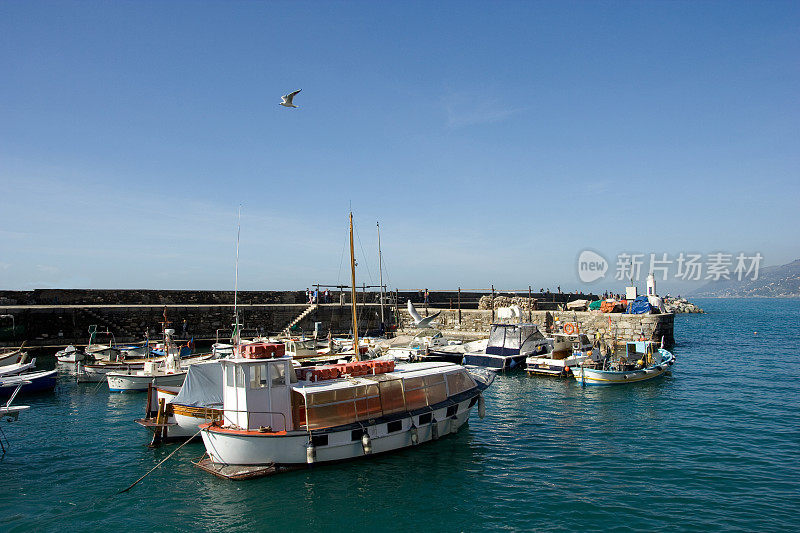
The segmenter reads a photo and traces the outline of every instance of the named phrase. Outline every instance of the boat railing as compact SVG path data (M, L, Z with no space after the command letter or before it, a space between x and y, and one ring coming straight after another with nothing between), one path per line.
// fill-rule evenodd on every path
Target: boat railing
M286 416L286 414L281 412L265 411L235 410L231 409L223 409L223 422L227 423L231 425L238 426L237 421L230 418L227 413L247 413L246 425L245 429L249 430L251 429L251 425L250 421L251 415L269 415L273 416L278 415L282 418L283 424L283 429L279 429L269 426L260 426L255 430L268 432L269 431L288 431Z

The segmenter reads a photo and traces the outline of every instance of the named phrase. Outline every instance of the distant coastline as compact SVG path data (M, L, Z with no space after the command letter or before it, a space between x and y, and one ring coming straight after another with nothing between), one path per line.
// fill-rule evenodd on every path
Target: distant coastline
M756 279L747 279L747 275L741 281L736 279L713 281L687 295L693 298L707 297L752 298L800 298L800 259L784 265L765 267L760 270Z

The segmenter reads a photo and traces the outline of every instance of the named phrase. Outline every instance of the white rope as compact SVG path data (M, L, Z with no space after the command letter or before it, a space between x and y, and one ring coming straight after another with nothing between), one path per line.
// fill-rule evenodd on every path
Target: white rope
M166 457L157 464L150 470L145 474L139 478L132 484L126 488L121 490L116 494L120 494L128 491L150 474L171 457L184 446L200 434L203 430L200 430L192 436Z

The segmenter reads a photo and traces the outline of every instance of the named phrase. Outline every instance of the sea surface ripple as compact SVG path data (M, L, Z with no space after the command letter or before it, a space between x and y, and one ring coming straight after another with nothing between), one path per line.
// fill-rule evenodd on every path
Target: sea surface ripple
M676 316L677 361L673 374L657 381L613 388L583 388L567 380L529 378L520 373L500 375L486 395L487 415L482 421L474 413L469 425L457 434L398 453L242 482L220 480L199 470L189 462L203 453L202 444L189 444L128 494L116 494L176 448L172 445L155 450L146 448L149 433L132 422L145 408L142 394L110 394L105 386L77 384L63 376L54 394L22 399L32 408L15 423L1 425L12 446L0 463L0 531L97 531L126 529L175 531L328 530L441 530L445 531L508 530L757 530L795 530L800 500L800 393L800 301L711 299L698 301L708 314Z

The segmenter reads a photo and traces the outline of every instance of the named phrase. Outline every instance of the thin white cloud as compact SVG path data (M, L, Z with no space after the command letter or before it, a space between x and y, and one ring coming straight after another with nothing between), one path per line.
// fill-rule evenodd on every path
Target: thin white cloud
M59 272L59 268L55 266L49 265L44 265L38 264L40 265L36 265L36 270L43 273L48 274L54 275L58 273Z
M474 92L459 92L447 95L444 99L444 104L447 114L447 127L452 129L482 124L499 122L523 111L527 108L511 106L500 97Z

